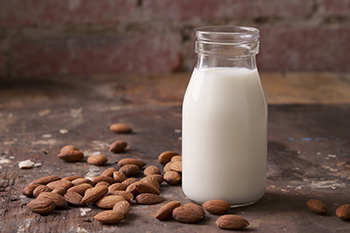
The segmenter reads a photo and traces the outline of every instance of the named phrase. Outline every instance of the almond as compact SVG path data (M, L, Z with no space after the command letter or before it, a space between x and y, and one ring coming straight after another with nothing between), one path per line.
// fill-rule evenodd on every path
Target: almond
M97 201L96 204L99 207L105 209L112 209L115 204L120 201L125 201L125 200L122 196L116 195L108 195L110 196L105 196Z
M115 171L114 173L113 171L113 178L118 182L122 182L126 180L127 178L124 173L119 171Z
M128 144L127 142L122 140L120 140L113 142L110 146L109 151L116 153L119 153L124 151Z
M99 154L97 155L93 155L89 157L88 156L87 162L92 165L101 166L105 164L108 160L104 155Z
M54 181L59 180L62 178L55 175L51 175L53 176L49 176L43 177L33 181L33 182L30 183L33 184L41 184L45 185L49 183Z
M157 189L159 190L160 189L160 185L158 181L156 180L157 179L151 176L147 176L143 178L139 181L143 183L148 183L152 185Z
M108 190L108 188L104 186L98 186L93 188L87 189L81 202L82 203L94 203L100 199L107 194Z
M137 191L139 192L137 193L152 193L158 195L160 195L160 191L156 188L155 189L154 185L148 183L138 182L135 186Z
M138 159L132 158L125 158L123 159L118 162L118 166L121 167L125 166L123 165L132 164L137 165L140 169L146 165L147 164L143 161Z
M173 210L177 207L181 206L181 203L178 201L172 201L168 203L167 203L160 208L157 212L156 214L156 218L160 220L163 220L171 218Z
M101 181L97 183L96 182L95 187L100 186L104 186L108 188L110 185L108 182L104 181Z
M163 177L166 182L170 185L175 185L179 183L181 179L181 177L179 173L175 171L169 171L165 173Z
M131 205L130 204L128 201L121 201L117 202L113 207L113 210L124 214L125 215L129 213Z
M249 223L247 220L240 216L232 214L226 214L228 215L223 215L218 218L215 223L216 223L217 226L222 229L232 230L241 229L246 227L250 224Z
M78 178L73 180L72 179L71 184L75 186L83 183L87 183L93 185L93 182L90 180L86 178Z
M317 199L311 199L306 202L308 208L313 212L317 214L323 215L326 214L327 210L327 208L325 204L321 201Z
M68 191L70 192L66 192L64 195L65 200L70 204L76 206L82 206L82 203L81 203L83 196L78 193L73 191Z
M93 187L92 185L87 183L85 183L75 186L72 187L67 190L67 192L69 191L73 191L79 193L80 195L84 195L87 189L89 189Z
M72 145L67 145L62 148L60 152L57 156L59 158L67 162L77 162L81 160L84 156L84 155L79 149Z
M340 206L339 206L336 211L336 214L340 219L345 220L350 220L350 204L344 204Z
M33 194L34 197L38 197L40 193L45 192L50 192L53 190L45 185L39 185L38 187L34 189Z
M157 174L161 174L161 170L157 167L153 165L149 165L151 166L146 167L144 171L144 175L149 176L147 175Z
M164 180L162 175L158 174L153 174L151 175L148 176L154 178L158 181L159 184L163 183Z
M165 173L172 170L171 169L170 167L173 162L168 162L163 168L163 172Z
M73 176L69 176L62 178L62 179L70 181L80 178L84 178L82 176L76 175L71 175Z
M94 216L94 220L95 219L100 222L106 224L114 224L118 223L124 219L124 214L118 211L110 210L105 210L107 211L103 211Z
M28 185L24 188L22 192L23 194L24 195L28 197L32 197L33 195L33 191L34 191L36 187L40 186L42 184L30 184Z
M121 191L121 190L125 191L127 187L127 185L122 183L115 183L113 184L109 186L108 185L108 190L109 192L114 191Z
M43 192L39 194L38 198L48 198L52 200L55 204L56 208L61 208L67 206L67 203L63 196L60 195L56 193L48 192Z
M102 181L106 182L110 184L116 183L117 181L111 177L107 176L97 176L99 177L95 177L90 180L95 184L99 183L97 182L102 182Z
M202 206L192 203L186 203L188 204L184 204L184 206L194 209L200 214L203 216L201 217L205 217L206 215L206 214Z
M172 157L170 161L172 162L177 161L181 161L182 163L182 156L180 155L176 155Z
M165 151L161 153L158 157L158 161L162 164L164 165L170 161L172 157L176 156L177 154L178 156L178 153L173 151Z
M106 194L109 195L117 195L123 197L126 201L130 202L134 197L133 194L127 191L121 190L117 190L113 191L110 191Z
M174 161L170 163L170 168L172 171L176 171L177 172L182 173L182 162L180 161Z
M151 193L141 193L143 194L139 194L135 199L138 204L148 205L157 204L163 202L163 198L155 194Z
M46 186L47 186L52 189L61 188L67 189L73 186L71 182L67 180L61 180L63 179L55 181L54 181L47 184Z
M102 172L101 176L106 176L113 177L113 173L117 170L116 169L112 167L113 168L109 168L105 170Z
M125 124L121 123L115 123L110 126L110 130L116 133L124 134L125 133L130 133L132 132L132 128Z
M123 166L118 170L121 172L125 174L125 176L130 177L135 176L138 172L140 169L137 165L133 164L127 164Z
M59 187L54 189L51 191L54 193L56 193L60 195L64 195L66 193L66 189Z
M127 187L125 191L130 192L135 198L139 193L136 188L136 185L140 182L138 181L136 182L135 182L131 184Z
M133 183L138 181L136 178L132 177L130 178L129 178L123 181L122 184L124 184L128 186Z
M203 218L204 218L203 214L195 208L191 208L194 206L190 206L186 204L181 206L180 206L173 209L173 213L172 214L174 219L180 222L189 223L197 222Z
M204 209L210 213L215 215L219 215L226 214L230 209L230 205L227 201L223 200L211 200L204 202L202 205Z
M48 214L53 211L55 207L55 203L49 198L38 198L29 202L27 205L30 210L37 213L44 215Z

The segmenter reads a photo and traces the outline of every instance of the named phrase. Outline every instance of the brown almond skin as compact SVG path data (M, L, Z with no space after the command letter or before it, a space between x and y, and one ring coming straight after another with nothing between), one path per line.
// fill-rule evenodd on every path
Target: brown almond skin
M200 220L204 217L199 211L193 208L190 207L192 206L184 205L182 206L176 207L173 211L172 215L175 220L180 222L187 223L192 223L196 222Z
M110 145L109 151L113 152L114 153L118 153L123 152L128 145L127 141L119 140L114 142Z
M67 204L67 203L63 196L60 195L60 194L49 192L43 192L39 194L38 198L48 198L52 200L55 204L56 208L62 208L68 205Z
M136 185L140 182L138 181L137 181L133 183L128 186L125 191L130 192L134 197L135 198L139 193L136 188Z
M148 183L152 185L157 189L159 190L160 189L160 185L158 181L156 180L157 179L151 176L147 176L143 178L139 181L143 183Z
M182 156L180 155L176 155L172 157L170 161L172 162L177 161L181 161L182 163Z
M163 198L155 194L151 193L141 193L143 194L139 194L135 199L138 204L147 205L157 204L163 202Z
M135 185L137 191L139 192L137 193L154 193L152 194L160 195L160 191L151 184L147 183L139 182Z
M180 155L176 152L172 151L165 151L161 153L158 157L159 164L160 163L164 165L172 160L171 159L171 158L177 155Z
M46 192L50 192L53 190L45 185L39 185L38 187L34 189L33 193L33 197L37 197L41 194L39 193Z
M118 223L123 220L125 215L122 213L117 211L111 210L105 210L107 211L103 211L94 216L94 220L95 219L100 222L106 224L114 224Z
M320 215L325 215L327 211L327 208L325 204L321 201L317 199L311 199L306 202L308 208L313 212Z
M72 179L71 184L75 186L83 183L87 183L93 185L93 182L91 180L84 178L78 178L73 180Z
M62 179L70 181L80 178L84 178L82 176L76 175L71 175L73 176L69 176L62 178Z
M114 173L113 171L113 178L118 182L122 182L126 180L127 178L124 173L119 171L115 171Z
M226 214L228 215L223 215L218 218L216 222L215 222L218 227L222 229L232 230L236 230L244 228L248 226L249 224L249 222L247 220L240 216L231 214Z
M49 214L51 212L55 209L55 203L49 198L38 198L31 201L27 204L28 208L32 211L40 214L43 215Z
M161 174L161 170L157 167L153 165L149 165L151 166L146 167L144 171L144 175L146 176L154 174Z
M89 157L88 156L87 162L92 165L98 166L102 166L109 160L103 155L99 154L97 155L93 155Z
M107 194L108 190L108 188L104 186L99 186L86 190L86 191L82 200L81 203L85 204L86 203L94 203L100 199Z
M179 183L181 179L181 175L178 172L174 171L169 171L165 173L163 177L166 183L168 183L170 185L175 185Z
M124 173L126 177L130 177L134 176L138 173L140 169L137 165L133 164L127 164L123 166L118 170L123 173Z
M170 168L172 171L176 171L177 172L182 173L182 162L180 161L172 161L170 164Z
M133 194L127 191L121 190L117 190L113 191L110 191L106 194L109 195L117 195L123 197L126 201L130 202L134 197Z
M350 204L344 204L340 206L339 206L336 211L336 215L341 219L345 221L348 220L350 220Z
M188 204L184 204L183 206L188 207L194 209L201 215L203 216L201 217L206 217L206 214L203 208L201 208L203 207L194 203L186 203Z
M102 181L106 182L110 184L116 183L117 181L111 177L107 176L100 176L92 178L92 180L90 180L94 183L92 184L97 184L98 182L102 182Z
M67 202L68 203L74 206L82 206L83 204L81 203L83 196L78 193L73 191L69 191L64 194L64 197Z
M33 191L34 191L36 187L40 186L42 184L30 184L28 185L24 188L22 192L23 194L24 195L28 197L33 197Z
M123 213L125 215L129 213L131 206L129 202L127 201L121 201L117 202L113 207L113 210L116 211Z
M57 156L59 158L67 162L77 162L81 160L84 156L84 155L79 149L72 145L67 145L63 147L60 152Z
M109 196L105 196L98 200L95 204L99 207L105 209L113 209L113 207L117 202L121 201L125 201L125 200L122 196L116 195L107 195Z
M63 179L55 181L54 181L47 184L46 186L47 186L52 189L61 188L67 189L73 186L73 185L70 181L66 180L61 180Z
M128 186L132 184L133 183L137 182L139 180L135 179L137 178L131 177L127 179L122 182L122 184L124 184Z
M157 212L156 214L156 218L159 220L164 220L168 219L172 217L172 213L175 208L181 206L181 203L178 201L170 201L172 202L167 203L160 208Z
M113 184L109 186L108 185L108 190L109 192L114 191L125 191L127 187L127 185L122 183L115 183Z
M132 128L125 124L121 123L115 123L110 126L110 130L116 133L123 134L130 133L134 130Z
M164 167L163 168L163 172L165 173L169 171L172 171L170 167L173 162L169 161L171 162L166 163Z
M148 176L154 178L158 181L159 184L163 183L164 179L162 175L158 174L153 174L151 175Z
M104 181L99 181L101 182L97 182L95 185L95 187L100 186L104 186L108 188L110 185L108 182Z
M113 177L113 173L117 170L116 169L112 167L113 168L109 168L105 170L102 172L101 176L106 176Z
M62 178L55 175L51 175L53 176L48 176L40 178L36 180L35 180L29 184L41 184L45 185L49 183L54 181L59 180Z
M85 183L75 186L72 187L67 190L67 192L69 191L73 191L79 193L80 195L84 195L87 189L89 189L93 187L92 185L87 183Z
M132 164L137 165L140 169L146 165L147 164L143 161L139 159L131 158L123 158L125 159L121 159L118 163L118 166L121 167L122 167L127 164Z
M230 209L230 205L227 201L223 200L219 200L215 199L217 200L210 200L203 203L202 206L205 210L212 214L217 215L222 215L227 213Z

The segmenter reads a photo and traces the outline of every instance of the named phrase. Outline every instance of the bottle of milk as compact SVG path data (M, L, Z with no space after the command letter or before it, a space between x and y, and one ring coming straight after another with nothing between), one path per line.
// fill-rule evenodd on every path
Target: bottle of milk
M259 30L254 28L233 26L209 26L195 29L195 49L198 59L186 91L183 103L182 150L183 162L182 185L185 195L195 202L200 203L213 199L220 199L228 201L232 207L244 206L254 203L264 195L266 183L267 137L267 105L256 64L255 56L259 50Z

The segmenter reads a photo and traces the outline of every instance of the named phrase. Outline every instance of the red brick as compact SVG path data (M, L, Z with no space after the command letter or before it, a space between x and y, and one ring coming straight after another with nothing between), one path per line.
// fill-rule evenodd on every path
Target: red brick
M325 15L342 16L349 16L350 12L350 0L324 0L324 13Z
M349 59L348 54L350 54L350 28L313 28L309 29L281 28L261 28L261 48L257 58L258 68L262 71L325 71L346 72L350 72Z
M151 17L169 19L191 19L195 18L208 19L214 19L227 18L232 19L239 18L272 17L292 17L305 16L311 14L313 6L313 0L295 0L291 1L271 0L222 0L218 1L208 0L178 0L174 1L170 0L153 0L151 1L144 1L143 4L146 14L150 15Z
M29 25L40 25L63 24L98 24L117 23L129 16L136 8L136 0L120 0L116 1L104 0L24 0L0 0L0 26Z
M59 38L53 37L18 39L10 42L10 62L12 75L15 77L23 77L53 75L76 74L85 74L122 73L127 72L142 73L155 72L153 73L168 72L173 72L181 66L180 47L181 39L180 35L172 34L154 35L156 34L138 34L111 35L88 36L84 35L73 35Z

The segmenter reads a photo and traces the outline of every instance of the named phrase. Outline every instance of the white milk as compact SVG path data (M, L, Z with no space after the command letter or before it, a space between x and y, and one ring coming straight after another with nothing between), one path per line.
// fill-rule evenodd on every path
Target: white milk
M183 159L182 187L186 196L196 202L202 203L211 199L222 199L228 201L232 206L250 204L261 198L265 191L265 184L267 148L267 105L257 69L251 70L243 68L208 68L206 69L194 70L184 98L183 107L182 153Z

